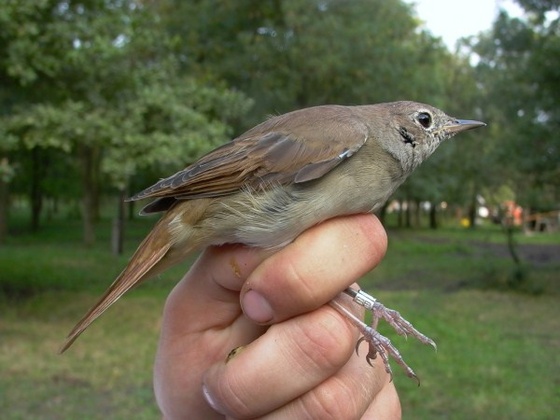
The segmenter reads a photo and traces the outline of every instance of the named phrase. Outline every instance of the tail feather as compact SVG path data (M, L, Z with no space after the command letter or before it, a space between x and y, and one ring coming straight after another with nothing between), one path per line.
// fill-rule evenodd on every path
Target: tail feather
M126 267L94 306L88 311L67 336L66 340L58 352L62 353L69 348L72 344L90 324L94 321L110 306L115 302L124 294L140 282L162 271L172 264L164 264L158 265L166 255L171 247L170 240L162 241L158 234L158 229L154 229L145 239L141 244Z

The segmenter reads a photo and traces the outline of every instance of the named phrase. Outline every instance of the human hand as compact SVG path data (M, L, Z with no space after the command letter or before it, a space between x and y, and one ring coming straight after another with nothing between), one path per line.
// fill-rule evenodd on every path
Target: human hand
M379 263L386 251L386 234L378 219L370 215L356 215L327 221L306 231L292 243L275 253L234 245L208 248L169 295L164 311L162 330L155 366L154 377L156 398L165 419L282 418L391 419L400 418L400 405L396 391L379 357L372 368L366 364L365 357L356 355L354 350L359 333L344 317L326 303ZM244 345L241 350L226 359L231 350ZM351 305L352 310L363 316L357 305Z

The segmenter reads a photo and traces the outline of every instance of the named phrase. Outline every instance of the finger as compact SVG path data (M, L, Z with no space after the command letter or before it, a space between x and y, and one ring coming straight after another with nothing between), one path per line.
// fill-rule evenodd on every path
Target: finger
M338 371L348 360L353 353L355 344L358 337L356 329L331 307L325 306L317 310L271 326L266 333L245 348L226 364L219 364L209 369L203 379L206 396L211 406L221 413L237 418L255 417L270 412L307 393Z
M205 418L211 418L216 413L210 409L203 398L200 382L203 374L212 364L223 361L230 350L235 347L252 341L263 333L264 329L256 325L243 316L240 309L238 292L248 275L262 259L256 251L241 246L212 247L206 250L172 292L165 304L159 344L154 367L154 388L159 407L167 418L177 418L183 415L182 411L186 407Z
M375 397L362 417L362 420L400 420L402 417L402 410L399 398L393 381L391 381L385 385L379 393Z
M304 232L295 242L287 246L261 263L249 277L242 290L242 305L245 314L259 324L278 322L296 315L316 309L327 302L379 263L386 251L387 241L386 233L378 219L371 215L354 215L329 220Z
M182 335L211 328L227 325L240 314L239 299L239 291L251 272L262 262L266 255L263 251L238 245L227 245L219 247L209 247L203 252L185 276L175 287L167 298L164 311L166 334L172 334L176 332ZM198 316L205 312L208 316Z
M394 419L398 417L387 417L386 414L393 414L401 408L394 386L385 370L384 365L380 357L373 361L373 367L369 366L363 358L354 353L346 365L332 376L307 393L262 418L268 420L291 418L349 419ZM375 411L377 417L369 417Z

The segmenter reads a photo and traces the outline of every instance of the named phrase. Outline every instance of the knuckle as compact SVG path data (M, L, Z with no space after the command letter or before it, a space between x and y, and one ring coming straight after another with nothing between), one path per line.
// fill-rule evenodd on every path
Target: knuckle
M301 366L302 371L307 372L311 369L323 372L333 372L337 370L346 363L351 356L353 351L353 333L344 319L335 312L329 308L325 308L325 310L315 315L319 318L312 322L304 322L299 325L298 328L293 330L290 342L291 347L295 346L298 350L294 355L294 362Z
M305 272L299 264L294 264L293 259L288 260L284 261L284 266L286 270L286 281L290 287L289 288L297 291L297 293L294 297L301 299L303 299L308 303L317 301L317 290L316 286L312 280L316 273Z
M303 410L309 418L332 419L359 419L363 411L359 406L355 393L340 381L329 381L327 384L312 391L305 396L302 400L302 406Z
M228 416L232 416L235 418L241 419L254 417L255 413L253 411L251 402L253 398L249 389L245 387L241 381L237 381L237 375L225 375L219 383L218 381L215 395L219 397L220 407Z
M303 266L300 261L293 258L289 255L273 260L274 266L269 268L269 274L274 278L268 278L265 287L277 291L281 291L281 293L269 293L270 299L276 301L279 309L283 308L289 312L294 311L304 312L318 306L322 303L320 299L321 291L316 285L316 279L319 274L309 271L315 267Z

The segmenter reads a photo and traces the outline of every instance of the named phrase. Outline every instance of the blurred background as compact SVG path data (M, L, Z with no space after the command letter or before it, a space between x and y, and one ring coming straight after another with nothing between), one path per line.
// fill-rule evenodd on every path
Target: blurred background
M353 105L406 99L429 103L458 118L485 120L489 126L446 143L404 184L379 214L389 232L389 252L381 266L362 280L362 286L402 314L438 343L438 353L386 331L423 380L419 389L395 367L395 379L403 404L404 418L439 418L550 419L560 411L560 229L560 3L556 0L477 1L321 0L67 0L0 0L0 411L5 419L158 418L150 379L163 301L189 262L132 292L102 317L63 357L55 354L67 332L116 276L156 219L137 217L139 207L122 199L193 162L197 157L272 115L308 106L331 103Z

